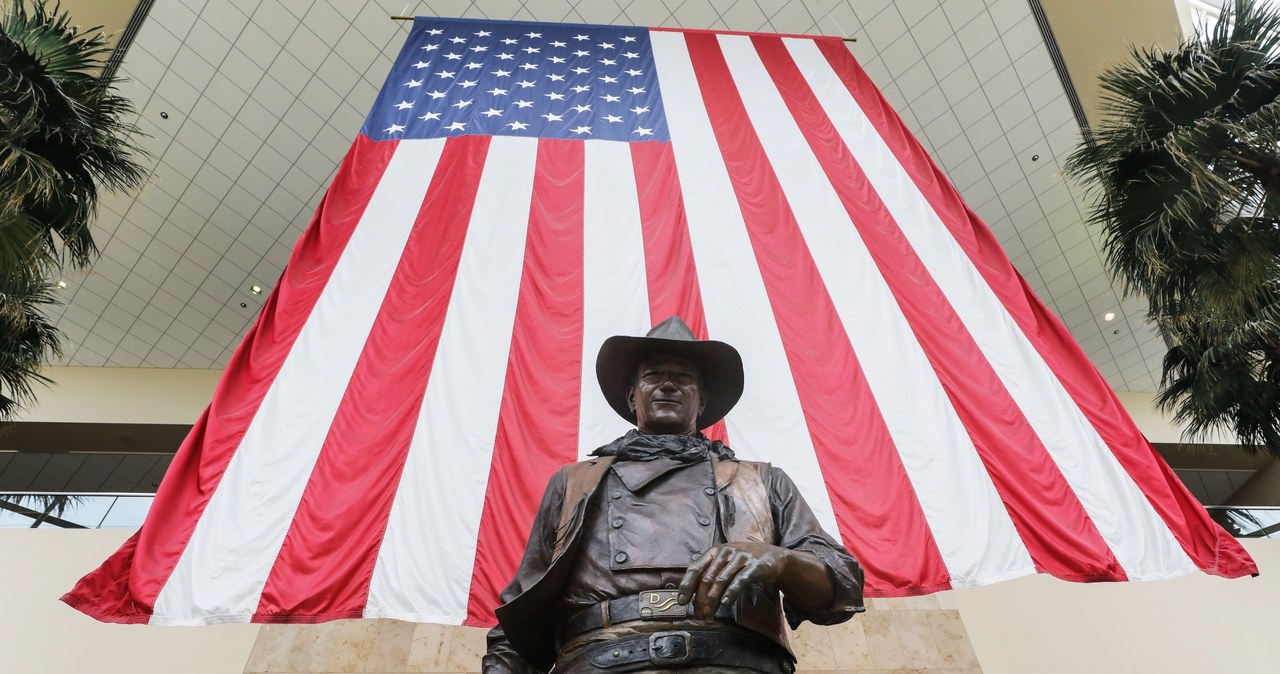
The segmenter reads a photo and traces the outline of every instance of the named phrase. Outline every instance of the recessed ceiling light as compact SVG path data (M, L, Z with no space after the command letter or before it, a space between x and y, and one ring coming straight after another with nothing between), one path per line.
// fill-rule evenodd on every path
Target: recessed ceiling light
M1116 314L1113 312L1106 312L1103 317L1105 321L1110 322L1116 318Z
M59 280L57 283L58 288L66 288L68 284L64 281Z
M262 287L255 284L251 286L251 290L252 294L257 295L262 292Z

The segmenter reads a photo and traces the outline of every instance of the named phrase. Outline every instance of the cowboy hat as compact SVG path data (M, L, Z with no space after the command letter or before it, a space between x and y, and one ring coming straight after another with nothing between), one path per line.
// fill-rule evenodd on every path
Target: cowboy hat
M634 383L635 369L642 358L658 354L666 354L686 358L695 364L701 373L707 404L697 420L698 429L706 428L725 416L741 397L744 384L743 363L737 350L722 341L698 340L685 322L677 316L671 316L653 328L644 337L614 336L605 340L598 354L596 365L597 378L603 394L610 405L620 416L634 424L638 419L628 403L627 391Z

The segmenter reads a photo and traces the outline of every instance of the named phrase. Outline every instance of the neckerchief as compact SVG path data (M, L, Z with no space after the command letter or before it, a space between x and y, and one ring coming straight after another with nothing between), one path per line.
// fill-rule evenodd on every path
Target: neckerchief
M694 463L705 460L710 456L720 459L734 459L734 451L719 440L710 440L700 433L692 436L678 435L651 435L642 433L638 430L632 430L616 440L593 451L591 456L613 456L622 461L650 461L660 458L668 458L684 464Z

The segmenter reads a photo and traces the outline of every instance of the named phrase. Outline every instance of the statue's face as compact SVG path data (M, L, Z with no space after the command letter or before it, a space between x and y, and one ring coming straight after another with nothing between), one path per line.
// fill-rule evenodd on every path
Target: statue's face
M697 430L696 420L707 404L699 369L689 360L674 356L659 354L642 359L637 366L635 383L627 392L629 406L636 416L638 429L644 433L693 435Z

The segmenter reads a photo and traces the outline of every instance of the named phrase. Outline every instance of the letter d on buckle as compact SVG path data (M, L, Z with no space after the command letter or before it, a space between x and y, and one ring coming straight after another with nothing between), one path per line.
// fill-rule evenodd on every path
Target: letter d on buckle
M688 615L688 607L678 603L678 590L672 589L661 589L659 590L649 590L638 593L640 617L645 618L674 617L684 617Z

